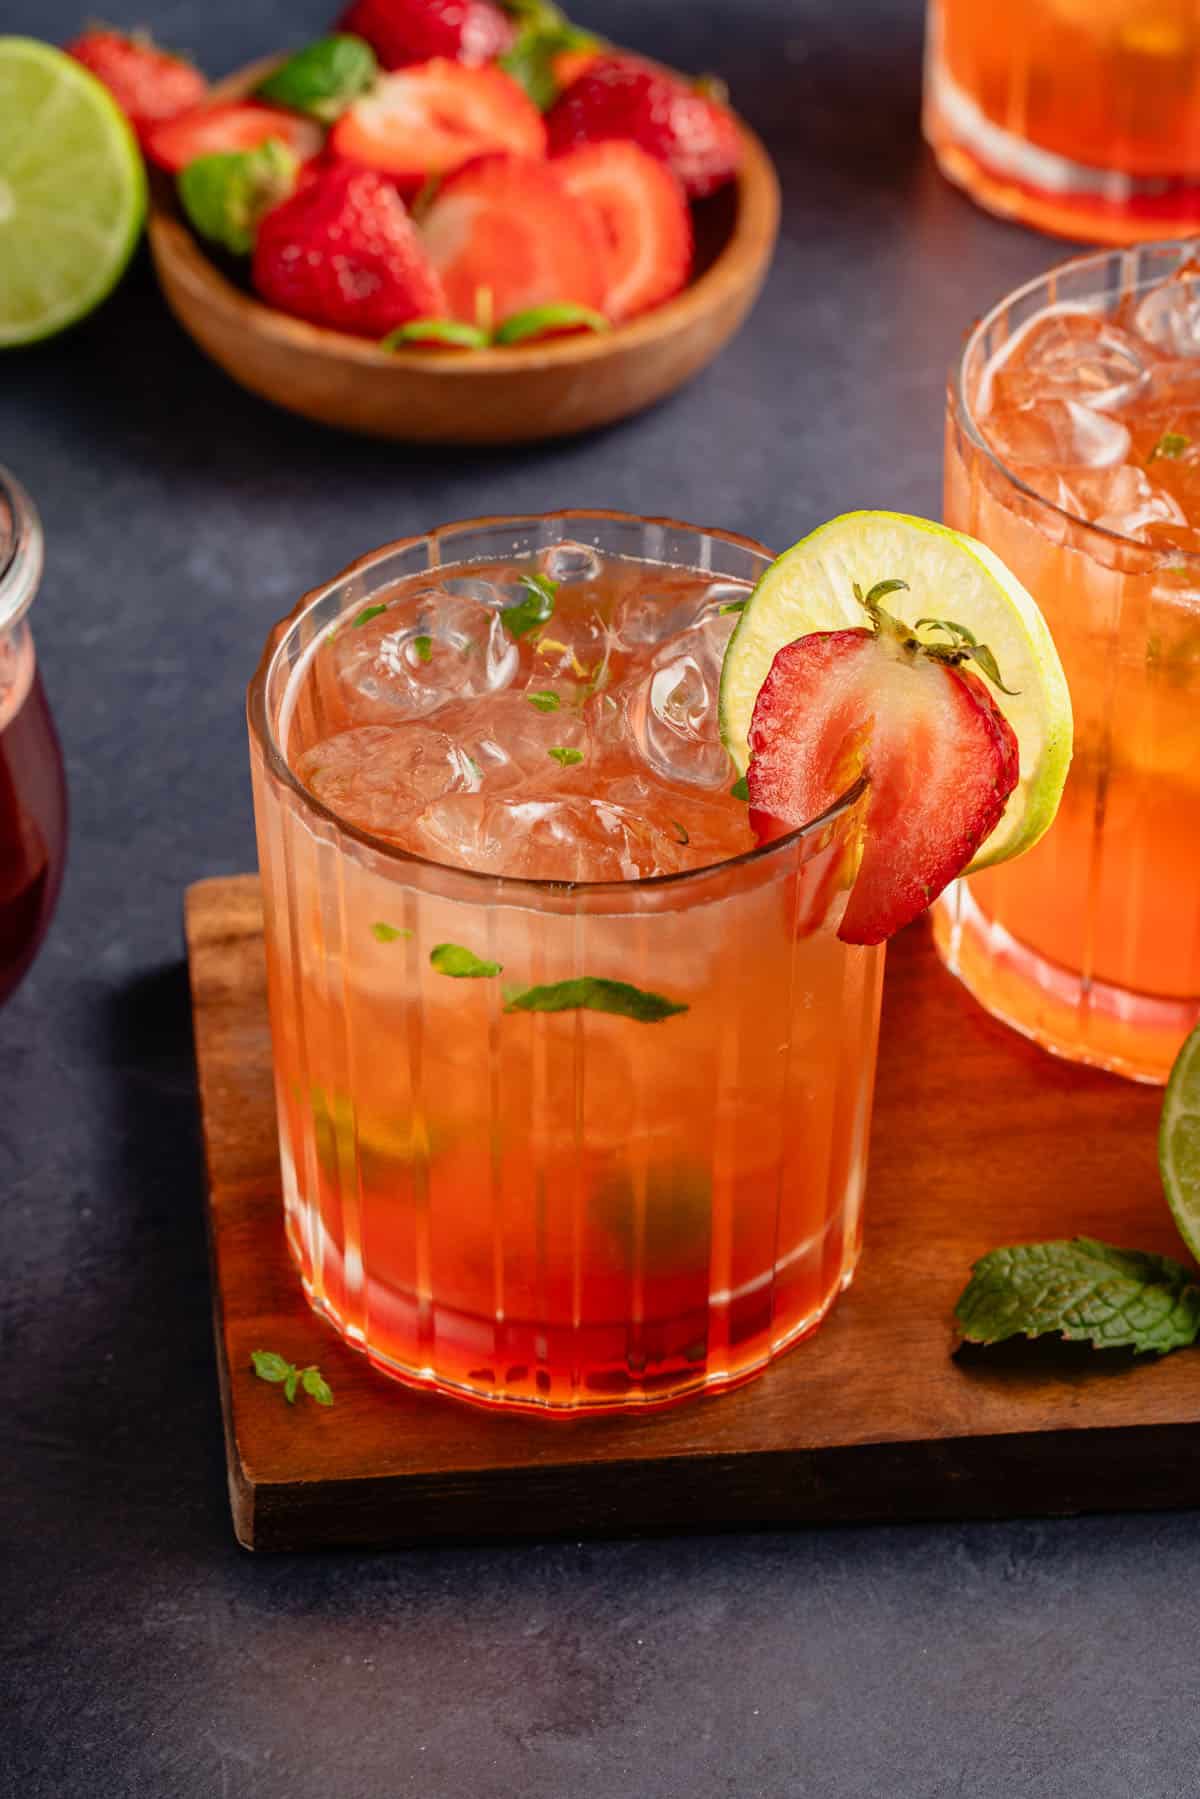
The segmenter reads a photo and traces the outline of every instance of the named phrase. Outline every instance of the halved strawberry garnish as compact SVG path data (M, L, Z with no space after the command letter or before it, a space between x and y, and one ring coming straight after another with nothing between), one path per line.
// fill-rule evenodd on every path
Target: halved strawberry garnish
M149 160L174 175L198 157L214 153L251 150L272 138L282 141L303 162L320 152L323 142L323 131L315 121L290 112L250 102L201 106L151 130L144 147Z
M208 90L205 76L186 59L159 49L146 34L129 34L98 26L88 29L66 46L66 52L87 67L110 91L143 143L152 128L202 103Z
M870 782L859 867L838 934L845 942L880 943L920 913L963 870L998 823L1019 776L1019 750L1012 728L980 679L957 663L967 650L922 644L876 605L877 627L812 633L784 646L776 655L755 704L749 736L750 760L747 773L751 826L762 843L820 816L863 774ZM985 650L973 658L987 667Z
M423 222L423 236L432 265L441 278L452 316L473 322L485 317L500 321L533 308L566 301L602 311L605 293L604 247L599 222L589 205L571 194L551 165L516 157L494 156L479 159L445 179Z
M549 112L546 122L551 154L556 156L583 143L626 138L671 167L691 199L709 195L734 178L741 160L741 142L736 122L727 107L664 71L628 57L604 56L596 60L566 88Z
M372 46L384 67L390 69L442 56L473 67L486 64L510 48L515 30L503 11L490 0L354 0L340 19L339 30L360 36Z
M606 297L604 311L614 320L627 319L666 300L685 286L691 267L693 242L690 212L683 189L669 168L633 143L614 140L582 146L554 160L554 169L571 193L591 204L599 215L605 238Z
M403 190L416 191L429 177L443 175L482 154L502 151L538 159L545 154L545 127L540 113L517 83L498 68L469 68L446 59L437 59L388 75L343 114L331 133L331 148L339 155L389 174Z

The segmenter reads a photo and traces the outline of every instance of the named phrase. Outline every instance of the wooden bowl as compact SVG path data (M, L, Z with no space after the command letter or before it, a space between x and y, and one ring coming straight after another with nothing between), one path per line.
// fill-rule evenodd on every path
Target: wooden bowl
M514 444L570 434L607 424L651 405L686 382L711 360L741 325L765 278L778 231L779 189L773 166L760 140L741 124L744 154L738 183L696 207L697 268L689 287L665 305L605 334L567 337L519 347L466 351L426 349L384 353L366 339L308 324L267 307L221 272L187 227L167 179L155 180L148 228L151 251L163 293L176 317L201 348L241 385L289 410L332 426L392 439L452 444ZM213 89L216 98L237 98L253 90L279 60L273 56L239 71Z

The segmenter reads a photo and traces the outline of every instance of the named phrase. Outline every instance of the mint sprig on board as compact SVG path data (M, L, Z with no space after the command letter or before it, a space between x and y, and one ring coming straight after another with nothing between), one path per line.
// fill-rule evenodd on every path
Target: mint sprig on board
M990 1251L973 1265L972 1276L954 1311L964 1341L991 1345L1020 1335L1030 1339L1055 1334L1069 1341L1085 1341L1100 1349L1122 1348L1159 1354L1194 1344L1200 1336L1200 1281L1195 1271L1165 1256L1114 1247L1093 1238L1077 1238L1011 1246Z
M257 1377L271 1384L283 1384L286 1401L293 1405L298 1390L302 1390L319 1405L328 1407L334 1404L333 1392L315 1364L300 1368L274 1351L255 1350L251 1354L251 1364Z

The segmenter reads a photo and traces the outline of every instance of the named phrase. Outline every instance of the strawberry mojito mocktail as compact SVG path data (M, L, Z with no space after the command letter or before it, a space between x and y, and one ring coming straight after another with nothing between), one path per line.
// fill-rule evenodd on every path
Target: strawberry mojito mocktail
M528 1407L618 1408L667 1400L744 1377L813 1326L851 1275L856 1260L883 954L839 942L832 925L857 805L853 792L823 821L759 852L716 715L723 652L766 555L746 540L603 514L461 526L382 552L298 609L252 688L252 739L288 1237L311 1301L383 1369L451 1392Z
M1162 1081L1200 1012L1200 566L1200 280L1183 245L1082 258L1012 296L986 317L969 342L949 402L945 517L986 542L1037 594L1052 624L1070 682L1076 719L1075 760L1055 828L1030 858L974 877L940 905L935 916L942 953L987 1007L1060 1053L1148 1080Z
M277 631L251 688L250 711L287 1232L311 1302L384 1370L453 1394L530 1409L631 1409L738 1382L813 1329L852 1275L858 1252L884 941L978 854L1014 855L1051 817L1067 754L1049 722L1066 695L1037 609L985 552L939 527L883 514L849 514L775 562L747 540L613 514L567 514L456 526L375 554L305 601ZM1022 677L1024 699L1006 698L1005 669Z

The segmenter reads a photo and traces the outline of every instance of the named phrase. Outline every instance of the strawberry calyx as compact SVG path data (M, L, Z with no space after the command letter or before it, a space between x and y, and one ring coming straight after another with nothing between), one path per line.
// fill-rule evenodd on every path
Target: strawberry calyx
M910 591L908 582L894 578L879 581L864 595L858 582L852 583L852 591L871 619L877 633L885 633L908 655L921 655L950 667L960 667L973 661L999 691L1016 698L1018 691L1007 686L1003 681L995 655L986 644L980 644L972 631L953 620L924 617L917 620L911 629L882 606L881 600L892 592ZM949 644L932 643L915 635L922 628L937 629L951 638Z

